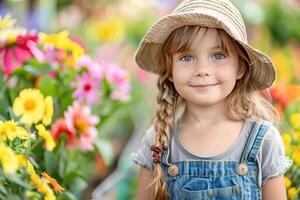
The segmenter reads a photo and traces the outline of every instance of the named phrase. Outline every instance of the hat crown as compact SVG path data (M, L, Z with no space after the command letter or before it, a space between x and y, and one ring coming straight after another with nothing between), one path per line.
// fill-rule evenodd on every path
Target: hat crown
M197 13L202 14L207 14L212 16L225 24L231 33L233 34L242 41L247 43L247 35L245 25L242 17L240 13L236 7L228 0L185 0L177 6L173 11L171 15L176 15L192 13L197 14Z

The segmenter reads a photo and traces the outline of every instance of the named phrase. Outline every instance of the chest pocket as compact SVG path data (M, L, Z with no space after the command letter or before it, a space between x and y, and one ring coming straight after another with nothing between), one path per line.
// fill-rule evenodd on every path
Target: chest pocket
M178 187L178 189L180 200L235 200L242 200L242 187L239 185L229 181L229 182L223 179L218 179L219 186L216 186L216 184L212 185L209 179L197 177L192 177L194 178L190 178L186 179L189 181L183 181L182 179L181 186Z
M240 186L236 185L236 186L227 187L219 188L213 188L205 190L198 190L196 191L188 189L183 189L185 188L180 189L179 193L180 199L185 200L209 200L207 199L214 200L242 200L242 189Z

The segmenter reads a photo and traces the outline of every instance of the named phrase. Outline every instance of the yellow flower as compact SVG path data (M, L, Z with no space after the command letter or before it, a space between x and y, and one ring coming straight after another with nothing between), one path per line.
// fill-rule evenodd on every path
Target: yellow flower
M55 146L56 145L54 140L52 136L50 135L49 130L48 132L42 124L40 124L36 126L36 128L38 131L39 136L45 139L46 144L46 148L48 151L52 151Z
M55 179L51 177L45 172L43 172L42 175L53 187L53 189L57 192L63 192L61 191L66 190L61 186L59 185Z
M84 55L84 50L81 46L69 39L69 35L68 31L62 31L61 33L48 35L43 33L40 33L40 35L41 41L47 45L53 46L60 49L65 50L72 55L71 58L67 56L65 57L66 61L70 66L74 66L74 64L77 60L80 57Z
M36 187L39 192L44 193L46 192L46 184L41 181L40 177L36 174L34 174L36 173L32 174L31 173L30 178L32 182Z
M18 138L22 139L26 139L28 135L27 131L24 128L16 126L18 125L18 123L12 120L8 121L6 121L4 122L0 121L0 135L2 140L4 141L8 140L7 139L11 141L18 137Z
M19 167L26 167L28 162L29 162L25 156L23 155L17 155L18 163L19 163Z
M293 161L294 159L295 164L300 165L300 151L297 151L297 150L293 152L291 158L292 156Z
M13 109L14 113L18 116L22 115L21 119L21 122L31 125L33 123L38 123L43 118L45 110L44 96L42 94L38 89L25 89L20 92L19 96L15 99L13 105Z
M291 185L292 181L287 177L285 177L285 184L286 188L289 188Z
M38 191L38 192L46 194L45 195L44 200L55 200L56 198L51 189L46 183L42 182L42 181L38 175L36 174L32 174L31 173L30 178L32 182L36 187Z
M69 42L65 44L65 49L68 53L64 58L65 61L67 65L72 67L76 65L75 64L78 58L84 55L84 51L81 46L74 42L70 41Z
M43 123L44 125L48 125L50 124L52 120L53 110L53 100L51 96L47 96L45 99L45 113L43 119Z
M100 22L97 28L97 31L99 39L105 42L117 42L121 41L124 37L125 31L124 23L119 19L107 19L107 20Z
M44 33L40 33L39 37L40 37L42 43L47 44L45 45L53 46L59 48L65 49L64 47L67 42L69 41L68 36L69 36L69 32L67 31L63 31L56 34L52 34L48 35Z
M3 29L11 28L16 22L16 19L13 19L10 14L6 14L3 18L0 16L0 30Z
M292 138L290 134L286 133L284 133L280 136L282 136L282 139L286 147L290 146L291 142L292 142Z
M56 198L53 192L49 187L50 186L46 185L46 190L44 198L44 200L56 200Z
M8 174L15 173L17 171L18 167L18 159L16 155L15 154L12 149L11 149L5 145L4 144L0 144L0 162L1 162L4 173Z
M290 188L288 191L288 195L289 199L295 198L293 197L296 195L297 191L298 190L294 187Z
M291 115L290 120L291 123L294 128L297 128L300 124L300 113L295 113Z
M27 172L31 175L35 174L35 171L33 166L32 163L31 164L28 160L27 165Z

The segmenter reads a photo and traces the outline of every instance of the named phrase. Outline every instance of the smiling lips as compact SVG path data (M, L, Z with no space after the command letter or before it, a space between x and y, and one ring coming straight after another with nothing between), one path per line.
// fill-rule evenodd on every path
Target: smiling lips
M213 84L199 84L191 85L191 87L200 88L207 88L208 87L217 85L217 83Z

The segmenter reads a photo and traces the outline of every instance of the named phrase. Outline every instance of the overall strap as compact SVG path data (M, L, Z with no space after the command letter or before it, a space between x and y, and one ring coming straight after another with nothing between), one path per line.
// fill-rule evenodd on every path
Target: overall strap
M163 164L169 166L172 164L172 157L171 153L172 149L172 140L173 136L175 133L176 126L175 128L176 123L173 119L172 126L170 127L170 131L168 139L168 148L166 152L163 152L161 161L162 163Z
M251 162L255 162L256 156L261 145L263 139L267 131L271 124L270 122L263 120L254 123L252 130L248 137L246 144L241 157L240 162L244 162L244 163L249 161Z

